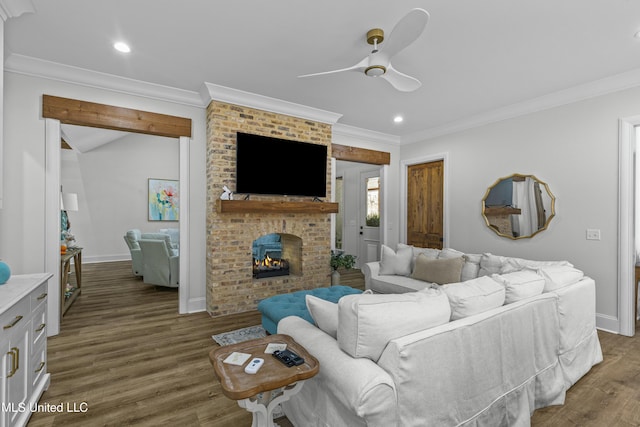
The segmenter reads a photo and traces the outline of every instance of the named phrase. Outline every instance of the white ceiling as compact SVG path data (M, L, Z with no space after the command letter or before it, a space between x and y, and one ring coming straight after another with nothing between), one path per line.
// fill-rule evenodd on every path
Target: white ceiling
M180 0L117 0L103 1L71 0L32 0L37 12L10 19L5 26L5 55L35 58L195 92L206 82L343 114L339 123L408 138L466 123L478 123L526 110L526 106L541 100L555 103L640 84L640 40L632 37L640 28L640 0L415 0L331 0L307 2L296 0L250 0L234 1ZM380 26L388 35L398 20L414 7L425 8L431 16L423 36L392 59L395 68L422 81L422 88L410 93L397 92L387 82L353 72L299 79L298 75L352 66L370 52L364 36L369 29ZM126 40L133 49L127 56L115 51L111 45L118 40ZM397 126L391 119L397 114L405 115L405 122Z

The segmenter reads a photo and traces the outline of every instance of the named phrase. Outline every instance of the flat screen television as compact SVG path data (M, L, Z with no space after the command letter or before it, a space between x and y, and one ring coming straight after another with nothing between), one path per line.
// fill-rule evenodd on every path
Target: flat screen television
M237 132L236 175L236 193L247 194L258 194L321 197L326 197L327 173L327 146L239 132Z

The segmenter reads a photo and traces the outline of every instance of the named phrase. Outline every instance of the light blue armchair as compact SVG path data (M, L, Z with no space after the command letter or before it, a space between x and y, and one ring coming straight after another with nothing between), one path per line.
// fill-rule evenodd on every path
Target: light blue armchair
M160 233L168 234L170 236L171 240L171 245L173 249L179 249L180 237L179 228L164 228L159 230Z
M179 287L179 255L171 248L171 244L169 236L165 234L155 233L145 233L138 242L142 252L144 266L143 269L143 281L146 283L160 286L175 287ZM158 234L165 237L157 239L149 238L154 234Z
M143 262L142 253L138 241L141 237L141 231L138 229L131 229L126 232L124 239L130 251L132 262L132 270L134 275L139 276L143 276Z

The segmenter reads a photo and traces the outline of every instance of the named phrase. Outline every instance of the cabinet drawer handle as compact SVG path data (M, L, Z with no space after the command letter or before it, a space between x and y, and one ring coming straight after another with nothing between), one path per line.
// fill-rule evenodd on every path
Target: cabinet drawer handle
M45 362L40 362L40 363L39 367L35 370L35 373L37 373L41 371L44 367L45 366Z
M38 295L37 300L41 300L47 297L48 294L45 292L46 293L42 293L39 297Z
M7 378L11 378L16 372L15 365L15 354L13 350L13 349L5 354L9 355L12 358L11 363L11 370L9 374L7 374Z
M15 374L19 368L19 348L15 347L13 347L10 352L7 352L7 355L10 355L12 359L11 363L12 367L11 371L7 376L7 378L10 378L15 375Z
M40 332L41 331L46 327L46 323L42 323L36 330L36 332Z
M16 325L23 317L24 316L18 315L20 316L16 316L14 320L9 324L4 326L3 329L9 329Z

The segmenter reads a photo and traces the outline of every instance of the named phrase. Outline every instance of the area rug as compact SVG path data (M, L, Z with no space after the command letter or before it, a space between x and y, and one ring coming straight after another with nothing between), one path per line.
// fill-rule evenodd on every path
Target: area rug
M213 340L221 346L233 344L246 341L253 339L265 337L266 333L261 325L256 325L227 332L219 334L212 335Z

